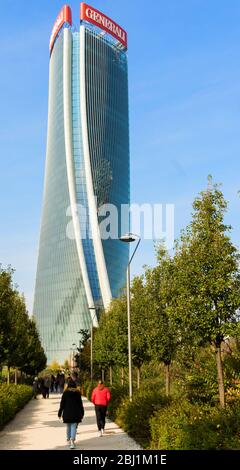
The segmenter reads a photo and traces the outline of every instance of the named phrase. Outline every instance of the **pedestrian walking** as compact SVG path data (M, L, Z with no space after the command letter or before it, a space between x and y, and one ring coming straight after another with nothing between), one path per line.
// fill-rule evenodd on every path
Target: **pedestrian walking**
M58 371L57 376L55 382L55 391L57 394L60 390L59 389L60 378L60 374Z
M64 372L63 374L62 372L59 376L59 393L61 393L62 394L64 390L65 378Z
M63 417L63 421L68 426L66 427L67 441L70 445L70 449L74 449L75 445L77 425L82 421L84 414L84 410L80 391L73 380L69 380L67 387L63 393L58 414L59 418Z
M50 392L53 393L54 391L55 377L52 373L51 378Z
M32 386L34 399L38 398L37 397L37 395L39 391L39 386L38 377L35 377L34 382L33 380L33 384Z
M51 386L51 378L49 376L45 376L44 379L44 383L46 398L49 398L49 390Z
M99 437L103 436L104 433L106 416L107 408L109 402L111 398L111 396L109 388L105 386L103 381L99 380L97 387L93 389L91 400L92 402L95 406L95 410L98 429L98 435Z
M44 380L43 376L40 380L40 390L43 398L46 399L46 388L44 384Z

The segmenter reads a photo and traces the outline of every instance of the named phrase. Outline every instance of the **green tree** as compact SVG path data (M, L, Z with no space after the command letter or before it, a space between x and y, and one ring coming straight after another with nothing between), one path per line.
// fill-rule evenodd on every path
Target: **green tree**
M26 326L28 341L27 347L24 358L24 364L21 368L22 371L29 375L34 375L41 371L46 367L47 359L40 341L39 336L35 322L35 321L29 318Z
M132 358L134 366L137 368L137 387L140 388L141 374L141 369L144 363L148 362L151 356L149 346L149 319L151 315L151 305L149 305L149 299L146 292L146 288L144 282L144 276L136 277L133 280L131 288L131 325L132 347Z
M147 269L145 274L146 280L147 302L149 306L148 337L148 346L150 353L152 359L156 358L165 365L165 381L166 395L170 395L170 366L175 356L179 341L178 329L174 318L172 314L172 307L175 302L175 293L173 281L174 261L168 254L163 245L157 246L157 258L158 262L156 267L152 269Z
M230 227L224 223L224 215L227 209L227 204L218 185L213 185L210 177L207 190L203 191L194 201L192 220L186 230L182 234L180 242L176 247L175 264L175 276L176 304L173 311L181 328L182 338L193 337L197 340L208 342L214 345L216 353L216 361L218 380L219 399L221 406L225 407L225 399L221 349L225 337L230 331L234 331L234 325L236 325L236 312L240 304L239 254L229 238Z
M123 294L121 297L112 301L111 306L109 310L109 317L111 320L111 328L109 331L111 335L112 341L113 355L115 363L118 367L125 368L128 364L128 344L127 313L127 305L126 298Z
M0 264L0 365L3 366L6 362L8 354L8 350L11 338L9 333L11 329L13 309L15 295L13 287L12 282L13 269L10 267L5 271Z
M8 338L7 357L5 362L9 370L11 366L12 367L20 369L25 366L26 359L26 355L28 348L28 342L27 327L29 320L26 308L24 297L19 295L19 293L15 290L14 294L11 311L10 312L10 320L9 329L7 333Z
M93 346L94 361L98 364L100 368L104 370L108 368L110 369L110 381L112 384L112 368L115 363L114 340L114 333L112 327L112 318L109 312L102 312L100 319L99 326L95 332Z
M127 344L127 325L126 302L125 296L118 299L113 299L108 310L102 313L100 319L99 326L96 330L94 337L93 347L94 357L94 361L98 364L100 368L104 369L109 367L110 371L110 381L112 381L112 368L114 365L119 366L122 368L126 366L128 361Z
M24 299L13 286L12 277L14 270L9 267L6 271L0 266L0 365L8 365L8 370L12 367L18 368L23 371L32 375L43 369L46 364L46 357L43 350L36 327L35 322L29 318Z
M81 329L80 331L81 337L79 345L78 352L79 368L83 371L87 372L88 374L90 371L90 334L88 329Z

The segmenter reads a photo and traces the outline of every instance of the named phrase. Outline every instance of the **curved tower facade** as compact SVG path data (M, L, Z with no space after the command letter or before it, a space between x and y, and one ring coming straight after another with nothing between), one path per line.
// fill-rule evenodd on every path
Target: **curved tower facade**
M89 329L91 322L96 325L98 308L107 308L112 298L118 296L125 283L125 274L128 261L128 247L117 238L128 230L128 216L121 218L121 208L129 204L129 139L128 116L127 42L126 33L121 27L97 10L85 4L81 4L80 28L78 32L73 31L71 9L66 4L62 9L55 23L50 41L48 132L42 217L33 314L34 312L49 364L54 358L61 363L69 357L71 346L79 341L79 329ZM112 224L108 233L108 221ZM109 209L113 217L109 220Z

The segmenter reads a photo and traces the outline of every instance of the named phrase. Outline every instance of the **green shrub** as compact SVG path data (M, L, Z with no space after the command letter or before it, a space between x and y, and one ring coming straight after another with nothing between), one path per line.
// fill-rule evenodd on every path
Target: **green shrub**
M84 396L89 400L91 401L91 397L92 393L93 390L96 385L93 383L86 381L88 382L84 382L82 388L82 392L83 396Z
M146 390L141 390L134 393L132 402L130 402L128 396L126 396L120 402L118 407L115 412L116 422L143 447L147 447L149 443L151 435L150 424L150 418L160 407L164 407L171 401L164 396L160 396L159 390L144 389Z
M111 420L115 420L117 416L118 412L118 410L122 402L128 395L128 388L125 384L125 386L119 385L115 385L111 387L109 387L111 392L111 399L108 406L108 416Z
M7 422L11 420L20 409L24 407L27 402L31 399L32 395L32 387L25 385L9 385L3 384L5 385L0 385L0 428L2 428Z
M218 401L218 387L216 363L216 359L211 349L208 347L199 349L197 358L193 359L190 354L190 351L186 350L183 357L179 358L181 360L175 363L174 366L178 384L179 385L183 396L181 397L193 402L208 403L212 405ZM188 357L184 356L188 354L190 355Z
M186 400L181 402L173 402L168 406L163 409L158 410L150 420L151 438L150 449L181 450L240 449L240 411L239 404L235 403L228 406L226 410L222 410L217 407L212 407L209 405L197 404L193 404Z

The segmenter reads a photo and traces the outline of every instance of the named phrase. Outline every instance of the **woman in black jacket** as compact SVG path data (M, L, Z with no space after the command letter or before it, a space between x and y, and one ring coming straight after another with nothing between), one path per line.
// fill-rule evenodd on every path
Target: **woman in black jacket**
M67 387L62 396L60 407L58 412L58 416L60 419L63 415L63 422L67 424L67 441L70 442L70 449L74 449L75 447L76 432L78 423L82 421L84 414L84 410L80 390L76 386L76 382L70 380Z

